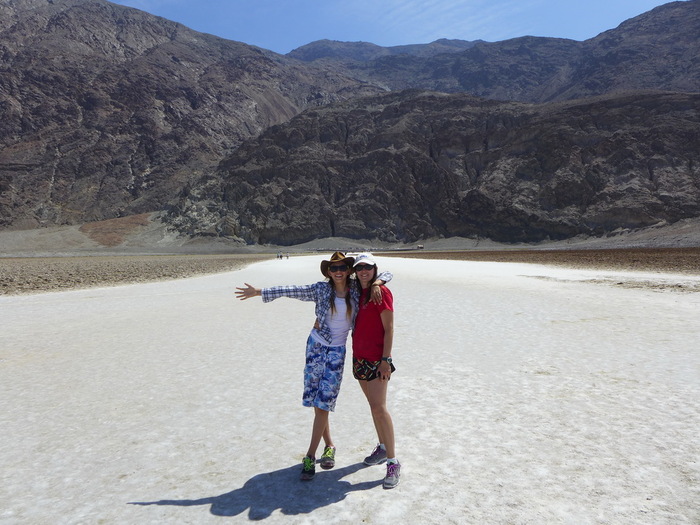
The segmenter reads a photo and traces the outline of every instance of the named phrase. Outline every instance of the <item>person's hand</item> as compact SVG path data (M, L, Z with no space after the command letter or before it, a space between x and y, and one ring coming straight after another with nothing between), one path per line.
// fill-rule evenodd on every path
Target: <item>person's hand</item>
M379 284L375 283L369 288L371 289L370 296L370 302L377 304L381 304L383 301L381 288Z
M237 298L241 300L245 300L256 296L261 294L261 289L256 288L245 282L245 288L237 287L235 293Z
M378 367L379 379L382 381L389 381L391 376L391 365L385 361L381 361Z

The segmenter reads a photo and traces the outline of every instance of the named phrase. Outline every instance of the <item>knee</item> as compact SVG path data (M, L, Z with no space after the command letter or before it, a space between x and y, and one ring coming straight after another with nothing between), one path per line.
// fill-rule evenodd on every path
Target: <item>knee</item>
M385 415L388 414L387 408L385 404L371 404L370 407L372 414L376 416L380 416L380 417Z

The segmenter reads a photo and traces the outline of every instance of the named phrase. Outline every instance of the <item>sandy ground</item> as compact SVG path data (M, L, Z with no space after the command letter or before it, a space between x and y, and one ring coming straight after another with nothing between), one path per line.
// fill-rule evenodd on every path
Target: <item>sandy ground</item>
M677 273L700 274L700 248L627 248L623 249L595 249L547 250L543 249L493 250L453 250L441 251L419 250L409 252L383 253L389 256L429 259L527 263L553 265L567 268L634 271L659 271Z
M49 257L0 257L0 295L21 294L173 279L235 270L257 261L276 258L276 254L201 255L99 256ZM646 249L570 250L463 250L439 251L422 250L393 252L384 255L439 260L452 260L531 263L553 265L566 268L622 270L626 271L665 272L700 275L700 248L662 249ZM617 284L639 286L645 281L623 279ZM667 287L665 281L646 281L650 287ZM694 281L678 284L682 289L695 290Z
M376 443L366 404L352 376L347 373L332 425L338 450L338 465L309 483L298 482L299 463L308 443L312 412L300 405L304 342L313 321L313 305L284 299L269 303L234 300L233 289L245 281L259 286L317 281L320 255L259 262L236 271L162 282L0 297L0 429L0 523L209 523L261 521L268 523L427 523L676 525L700 523L700 443L697 438L700 419L700 294L676 292L673 283L698 286L698 275L571 269L531 264L380 258L381 266L396 273L391 285L396 299L396 372L390 387L390 408L396 422L398 455L403 465L402 483L392 491L382 490L383 467L363 467L360 462ZM618 282L668 283L668 287L619 287Z
M74 289L185 278L197 275L219 273L242 268L253 262L274 258L273 254L261 255L242 255L166 255L130 256L120 255L45 257L10 257L0 258L0 294L15 294Z
M482 239L449 238L423 241L424 249L417 250L415 245L378 244L374 242L341 238L318 239L301 245L286 247L241 245L220 239L190 239L179 237L162 222L159 214L152 213L79 225L17 231L0 231L0 295L71 289L179 278L238 269L252 262L273 257L279 252L295 255L314 253L331 253L336 250L349 251L374 251L408 257L503 262L521 262L554 265L571 268L587 268L700 274L700 218L683 220L670 225L660 225L633 231L621 230L600 238L580 238L530 245L505 245Z

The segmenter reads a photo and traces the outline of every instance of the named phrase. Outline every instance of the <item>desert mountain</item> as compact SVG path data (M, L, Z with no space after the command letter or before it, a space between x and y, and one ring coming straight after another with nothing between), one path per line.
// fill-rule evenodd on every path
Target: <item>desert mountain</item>
M209 170L247 138L254 137L269 126L284 121L308 107L379 91L342 75L307 66L268 51L194 31L170 21L101 0L1 0L0 9L0 227L34 227L40 225L77 223L161 209L183 186Z
M391 56L405 55L428 58L447 53L456 53L471 48L481 41L472 42L452 39L440 39L428 44L420 44L385 47L365 42L345 42L326 40L316 41L293 50L287 56L306 62L324 63L330 66L341 67L346 65L370 62L384 57Z
M657 89L676 91L697 91L700 84L700 64L695 57L700 56L700 2L693 0L666 4L625 22L618 27L583 42L552 38L524 37L493 43L440 40L424 46L400 46L384 49L366 43L314 42L291 52L290 56L345 72L350 75L395 90L410 88L454 93L463 92L486 98L530 102L560 101L628 90Z
M439 40L430 44L384 48L366 43L315 42L285 55L196 32L179 24L101 0L0 0L0 228L21 228L86 222L167 209L170 222L186 234L225 236L248 242L289 243L330 234L406 241L432 235L482 235L509 241L595 233L698 215L698 113L699 71L700 1L671 2L585 42L528 37L493 43Z
M251 243L298 244L315 238L337 236L409 243L428 237L483 236L506 242L569 238L579 234L598 235L620 228L638 228L700 215L700 94L634 93L543 105L490 101L465 95L404 91L306 111L285 124L271 127L259 137L244 144L220 166L220 170L188 190L171 212L172 222L188 234L227 236Z

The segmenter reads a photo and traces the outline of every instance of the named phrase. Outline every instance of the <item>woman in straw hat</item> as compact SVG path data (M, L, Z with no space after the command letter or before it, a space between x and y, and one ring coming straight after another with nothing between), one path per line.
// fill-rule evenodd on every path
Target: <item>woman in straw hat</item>
M336 251L329 259L321 262L321 272L326 279L313 284L298 286L279 286L267 288L256 288L247 283L242 287L236 287L236 296L242 301L259 295L265 303L281 297L285 297L314 302L317 321L307 340L304 379L303 405L314 408L315 413L310 444L306 455L303 459L301 480L311 480L315 474L316 451L322 437L325 445L320 464L323 469L331 469L335 464L335 447L330 434L329 413L334 410L342 379L345 357L347 336L353 326L358 309L360 292L356 286L351 286L351 278L354 259ZM377 285L391 280L391 272L384 272L378 276ZM376 285L376 292L380 301L382 293Z

